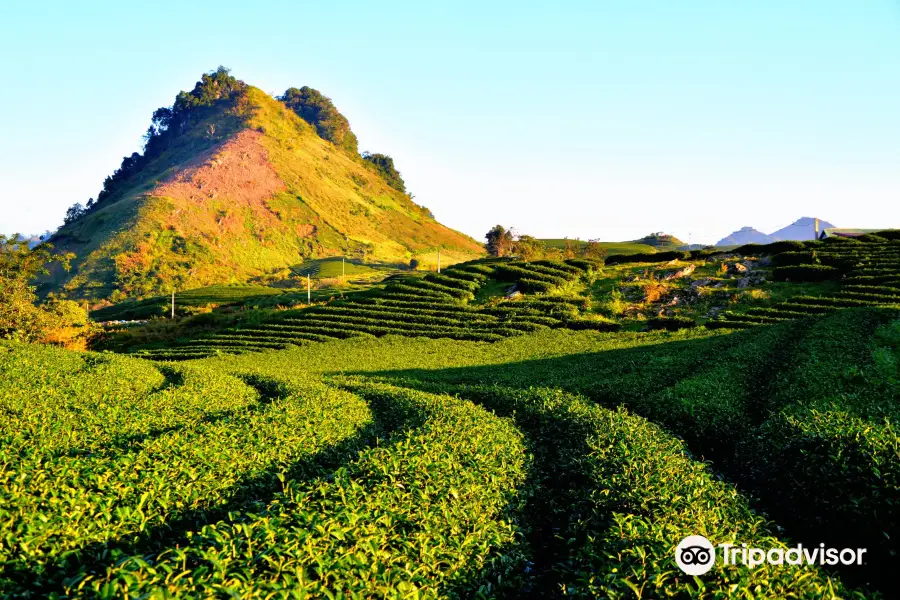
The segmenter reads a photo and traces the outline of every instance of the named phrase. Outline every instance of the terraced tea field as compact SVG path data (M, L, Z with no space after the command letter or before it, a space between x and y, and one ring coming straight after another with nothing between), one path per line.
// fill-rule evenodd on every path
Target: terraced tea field
M276 318L132 355L76 353L45 346L0 343L0 597L211 598L282 598L892 598L900 533L900 303L900 242L876 239L738 248L739 260L759 262L780 287L831 281L820 295L798 294L771 306L728 311L704 326L640 332L592 314L586 291L605 266L592 261L479 260L422 276L394 276L379 290L298 310L279 311ZM675 563L675 546L687 535L703 535L715 542L783 550L791 546L867 549L861 565L716 565L702 577L686 576ZM672 257L647 254L608 261L632 272ZM668 269L719 261L719 254L680 254Z
M553 327L589 328L615 330L616 324L600 320L579 319L579 307L585 303L583 299L565 295L535 295L535 292L562 291L595 267L595 263L577 260L565 262L538 261L532 262L483 260L464 263L423 277L392 276L383 290L301 310L285 311L265 323L231 329L161 348L143 350L137 353L145 357L170 360L193 359L217 354L284 348L335 339L394 335L494 342L506 338ZM515 301L489 304L473 304L476 294L489 281L496 281L527 294Z
M873 598L890 590L900 528L900 444L894 426L899 384L900 310L852 309L731 334L702 328L671 333L613 333L548 329L503 338L497 343L392 336L336 340L270 353L250 353L168 365L112 354L79 354L46 347L0 342L0 409L5 415L0 436L0 595L7 597L563 597L710 597ZM674 545L689 532L715 540L782 548L797 542L869 548L865 567L718 567L697 580L674 566ZM404 300L382 298L380 304L403 307Z
M841 289L832 295L815 297L809 296L798 296L770 308L754 308L742 313L727 312L708 326L728 328L743 328L823 314L842 308L900 305L900 244L895 242L877 243L860 243L852 241L841 241L828 245L819 243L803 244L796 250L774 254L775 277L783 281L802 281L831 280L839 282Z

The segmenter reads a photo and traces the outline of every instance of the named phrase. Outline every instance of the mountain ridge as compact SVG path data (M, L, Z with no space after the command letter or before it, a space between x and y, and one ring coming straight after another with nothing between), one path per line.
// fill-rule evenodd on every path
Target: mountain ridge
M809 217L802 217L796 221L770 234L766 234L757 230L752 227L746 226L717 241L716 246L725 246L742 245L751 243L764 244L780 241L793 240L805 241L815 238L815 218ZM836 226L829 222L819 219L819 231Z

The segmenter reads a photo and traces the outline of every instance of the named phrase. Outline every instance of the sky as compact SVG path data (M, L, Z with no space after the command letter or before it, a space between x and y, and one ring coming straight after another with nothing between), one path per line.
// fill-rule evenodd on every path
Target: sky
M769 233L805 216L816 216L843 227L900 228L900 0L608 0L576 1L282 2L58 2L32 1L0 3L0 233L36 233L59 226L67 206L94 197L124 156L138 150L154 108L171 104L179 90L192 88L201 74L224 64L240 79L277 95L290 86L310 85L332 98L360 139L360 149L391 154L416 202L430 207L440 222L480 239L496 223L529 235L621 241L662 230L694 243L712 243L744 225Z

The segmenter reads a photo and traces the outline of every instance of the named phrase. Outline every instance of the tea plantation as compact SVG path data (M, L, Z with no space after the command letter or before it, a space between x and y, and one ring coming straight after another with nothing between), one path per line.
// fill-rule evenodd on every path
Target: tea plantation
M418 277L397 276L372 293L279 314L271 320L129 355L72 352L45 346L0 341L0 596L14 598L524 598L891 598L900 540L900 306L900 244L885 238L737 249L740 257L771 257L771 277L794 284L833 278L837 291L827 296L792 297L779 306L730 311L701 326L671 331L631 331L591 313L577 285L604 265L581 261L481 260ZM867 548L865 564L847 566L721 565L700 577L686 576L675 563L675 545L691 534L738 546ZM486 298L487 285L502 293Z

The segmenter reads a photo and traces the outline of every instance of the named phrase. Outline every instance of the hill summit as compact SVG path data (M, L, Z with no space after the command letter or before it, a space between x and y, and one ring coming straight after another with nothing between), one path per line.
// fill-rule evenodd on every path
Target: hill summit
M752 243L761 244L771 243L777 241L773 237L767 234L763 233L752 227L746 226L717 242L716 246L738 246Z
M191 92L179 92L173 105L154 111L143 151L124 158L121 167L106 179L97 198L69 209L65 224L50 240L60 249L76 253L73 271L53 274L45 289L61 289L76 297L106 298L115 290L124 295L142 295L221 282L242 282L281 271L310 257L345 256L386 263L408 262L415 255L442 247L448 260L470 258L483 252L478 242L437 222L429 210L413 202L390 156L378 153L360 153L349 123L328 98L310 87L290 88L277 99L233 77L227 69L221 68L203 76Z

